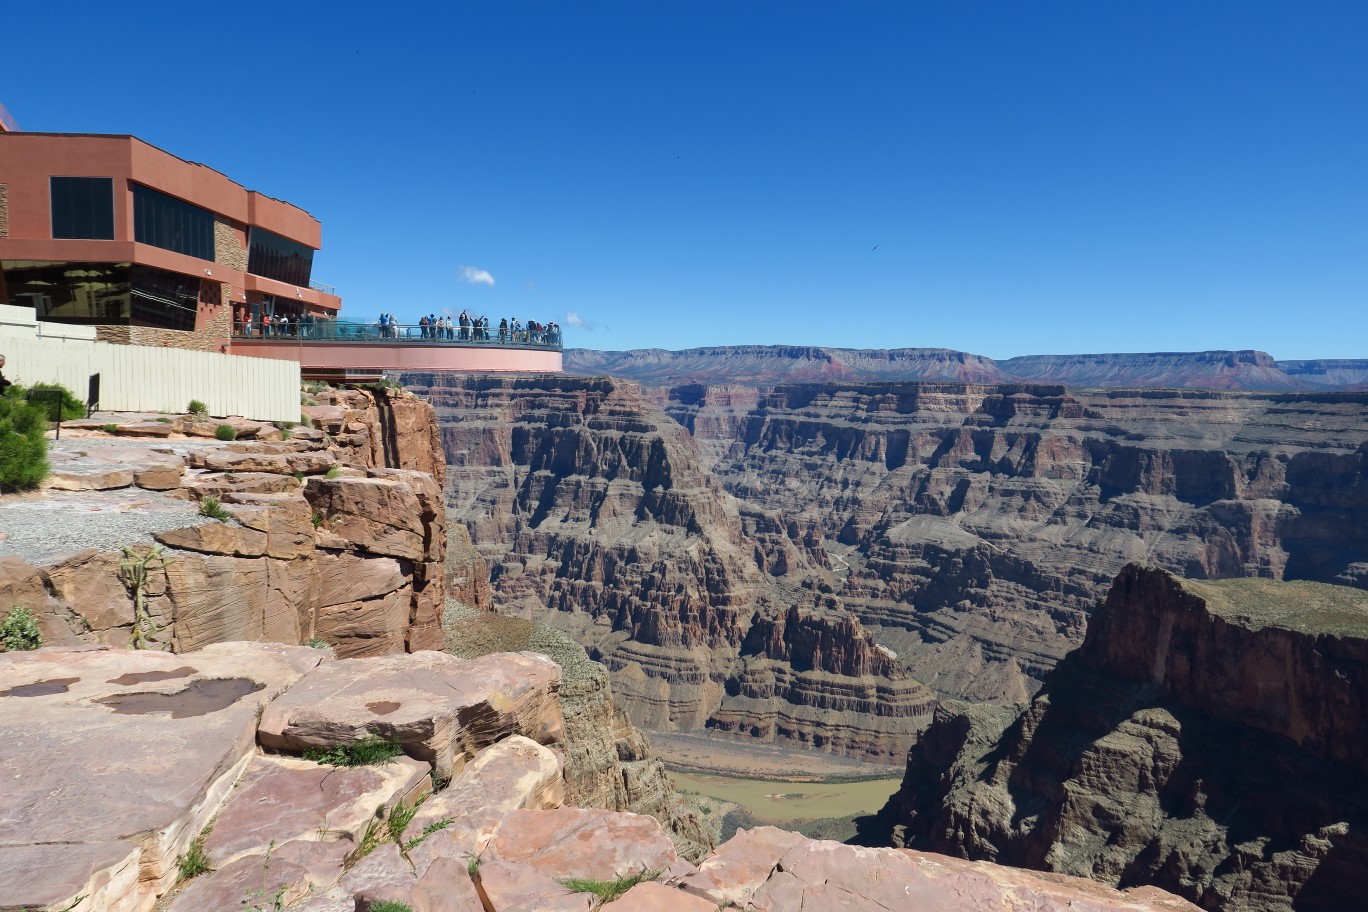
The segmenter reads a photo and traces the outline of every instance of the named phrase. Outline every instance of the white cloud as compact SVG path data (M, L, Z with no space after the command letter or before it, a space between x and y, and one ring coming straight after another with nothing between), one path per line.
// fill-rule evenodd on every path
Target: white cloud
M565 323L569 326L592 331L596 326L586 321L574 312L567 312L564 317Z
M495 286L495 278L486 270L471 266L460 266L458 273L458 281L469 284Z

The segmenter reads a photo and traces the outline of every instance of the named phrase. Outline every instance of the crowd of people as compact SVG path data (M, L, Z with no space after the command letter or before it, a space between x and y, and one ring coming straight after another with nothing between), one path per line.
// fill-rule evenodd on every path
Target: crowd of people
M546 324L531 319L524 323L516 318L505 318L494 328L487 316L472 316L464 309L456 318L431 314L421 317L416 325L418 332L414 335L415 324L401 324L393 313L382 312L370 328L381 339L553 345L561 343L561 328L554 322ZM341 338L364 334L364 324L351 324L309 314L297 315L293 318L284 313L263 313L254 319L250 314L236 327L238 336L253 337L293 337L322 339Z
M430 314L419 319L420 338L443 341L516 343L553 344L560 342L560 327L554 323L543 324L531 319L524 324L516 318L502 318L496 330L491 329L489 317L483 316L471 316L464 309L454 321L451 317ZM393 321L393 315L381 314L382 336L386 318Z

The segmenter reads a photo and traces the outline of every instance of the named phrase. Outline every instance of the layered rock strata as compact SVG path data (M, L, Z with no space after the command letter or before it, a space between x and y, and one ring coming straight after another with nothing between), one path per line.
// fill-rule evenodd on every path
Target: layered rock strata
M218 642L248 640L295 644L317 637L347 656L375 655L440 647L440 616L445 599L446 525L442 496L444 465L427 403L393 391L327 390L302 409L313 426L294 428L287 437L273 426L238 421L246 440L224 443L193 440L205 436L193 418L117 424L116 435L151 424L164 441L108 446L105 439L66 440L54 450L53 490L81 492L49 496L54 516L65 510L76 524L93 509L146 509L176 496L193 504L211 496L221 502L221 521L194 515L194 524L159 532L122 550L89 549L29 563L17 557L0 558L0 600L32 610L49 644L88 643L190 651ZM133 484L146 491L139 502L112 501ZM78 427L75 431L103 439L101 430Z
M1020 713L1001 707L946 705L909 756L906 780L892 804L903 841L917 848L1089 877L1114 885L1157 884L1206 908L1235 911L1356 909L1368 887L1368 743L1363 724L1368 693L1368 592L1316 583L1259 580L1187 581L1133 565L1119 574L1106 602L1091 620L1085 642L1049 676L1041 693Z
M884 655L839 600L816 600L817 542L791 530L782 517L746 506L722 490L704 468L706 460L685 429L648 403L634 384L553 376L517 378L406 374L404 382L436 407L448 459L447 514L467 526L476 549L490 568L492 590L501 610L539 617L575 638L612 672L615 697L636 724L659 731L716 726L873 759L897 758L928 719L935 697Z
M847 607L916 677L947 695L980 700L1023 700L1036 689L1043 674L1081 639L1086 618L1122 565L1140 559L1196 579L1253 576L1368 586L1368 503L1364 500L1368 429L1363 394L1272 394L1167 390L1069 391L1059 386L926 384L787 385L746 399L734 388L683 387L655 394L668 414L692 431L699 451L727 492L770 518Z
M8 775L0 807L0 908L104 912L240 912L244 909L331 912L397 904L417 912L592 912L890 908L989 912L1023 908L1178 912L1192 907L1155 889L1116 892L1094 883L895 849L857 849L767 828L744 833L696 866L682 859L656 819L643 815L563 806L562 764L553 740L561 730L556 665L542 656L506 653L468 662L437 653L336 661L329 650L231 642L184 655L100 648L0 654L0 756ZM293 749L286 732L307 730L310 743L342 754L362 730L397 740L408 754L358 766L259 751L258 745ZM447 784L424 756L459 758ZM602 902L596 895L616 886L621 896ZM523 695L508 701L505 691L520 681Z

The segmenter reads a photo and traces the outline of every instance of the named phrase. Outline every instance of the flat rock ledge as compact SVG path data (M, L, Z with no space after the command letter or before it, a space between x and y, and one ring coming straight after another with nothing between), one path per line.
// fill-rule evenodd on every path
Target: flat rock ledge
M652 816L562 806L565 792L559 667L537 653L501 653L469 661L438 653L337 660L331 650L253 643L226 643L183 654L87 647L0 654L0 763L7 781L0 793L0 911L91 912L363 912L386 900L420 912L683 912L806 910L1060 910L1186 912L1197 908L1154 888L1120 892L1089 881L894 849L855 848L766 827L740 833L697 866L679 858L669 837ZM295 755L310 746L333 750L374 735L400 743L404 753L369 766L332 766Z

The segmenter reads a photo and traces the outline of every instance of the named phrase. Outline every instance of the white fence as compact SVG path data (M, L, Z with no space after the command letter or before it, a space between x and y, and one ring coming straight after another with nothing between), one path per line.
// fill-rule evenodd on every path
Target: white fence
M100 409L110 411L151 411L183 413L192 398L205 402L211 415L219 417L234 415L258 420L298 421L300 416L300 366L298 362L132 345L118 345L94 341L94 327L38 323L29 308L0 305L0 352L8 360L3 372L9 380L27 385L40 382L59 382L81 399L85 399L89 375L101 374Z

